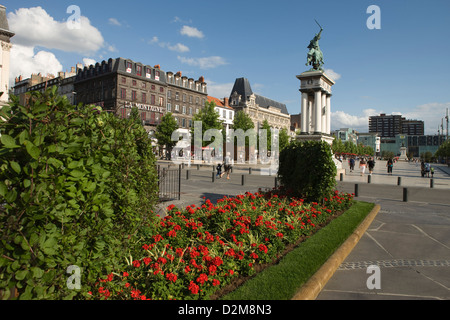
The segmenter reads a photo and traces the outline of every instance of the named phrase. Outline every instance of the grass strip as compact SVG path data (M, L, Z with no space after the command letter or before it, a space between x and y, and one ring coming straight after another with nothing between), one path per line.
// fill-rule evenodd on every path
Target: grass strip
M300 287L304 285L308 280L347 239L367 216L375 206L373 203L355 201L351 208L345 212L339 217L331 222L288 254L277 264L269 268L258 274L244 283L234 291L222 297L221 300L289 300L293 297Z

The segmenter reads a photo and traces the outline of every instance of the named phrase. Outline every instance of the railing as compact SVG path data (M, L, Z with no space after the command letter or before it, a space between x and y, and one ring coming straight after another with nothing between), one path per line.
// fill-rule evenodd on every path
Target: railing
M173 168L169 167L162 167L158 165L157 169L158 173L159 201L164 202L175 200L181 200L181 166Z

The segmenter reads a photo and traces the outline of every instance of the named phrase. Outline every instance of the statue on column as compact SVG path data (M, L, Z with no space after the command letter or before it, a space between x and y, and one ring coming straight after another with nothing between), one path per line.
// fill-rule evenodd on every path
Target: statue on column
M311 65L312 67L311 71L315 70L319 71L323 71L322 67L324 63L323 56L323 54L320 48L319 43L323 29L317 21L316 22L320 28L320 32L317 34L315 36L310 42L308 49L310 49L309 53L308 54L306 66Z

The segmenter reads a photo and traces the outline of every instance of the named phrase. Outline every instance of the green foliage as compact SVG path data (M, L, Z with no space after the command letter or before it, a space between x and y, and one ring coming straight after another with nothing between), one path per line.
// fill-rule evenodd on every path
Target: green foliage
M450 157L450 140L448 140L439 146L439 147L435 155L437 157L447 158Z
M336 183L337 168L332 158L333 157L331 149L328 143L324 142L308 141L294 141L281 152L279 159L280 163L278 172L281 184L295 195L303 198L307 201L314 201L321 202L324 198L329 197L333 193Z
M353 154L361 156L372 155L374 154L374 149L370 146L365 146L361 143L357 145L350 141L346 141L344 142L343 143L341 139L335 139L332 144L332 147L333 153L337 154L341 154L346 153Z
M256 128L250 116L243 111L238 111L237 113L236 111L233 121L233 129L236 131L240 129L242 129L244 133L251 129L252 129ZM249 148L250 141L249 143L250 139L251 138L247 137L245 139L245 146ZM238 143L236 137L234 143ZM255 131L256 135L255 135L257 138L257 133Z
M202 123L202 133L201 137L194 135L194 126L191 130L191 135L192 139L197 139L198 139L198 144L200 144L199 141L201 140L202 147L205 147L213 143L214 143L215 139L216 138L212 137L211 141L203 140L206 130L213 129L222 130L222 141L225 141L224 138L225 133L223 129L223 123L219 119L220 115L215 109L216 106L214 101L204 103L205 107L198 113L193 116L193 123L197 121ZM193 146L196 142L193 140L192 142Z
M55 86L42 94L32 92L30 105L23 107L13 95L11 104L1 109L0 115L5 121L0 122L1 141L0 148L0 223L2 231L0 239L0 298L9 299L9 288L16 287L20 299L78 299L83 297L83 290L98 281L100 275L119 269L125 262L123 257L136 232L152 215L152 209L157 199L157 180L151 143L147 133L141 124L133 119L121 119L94 106L71 106L66 97L57 96ZM70 290L67 285L68 277L67 268L73 264L81 268L81 290Z
M177 141L172 141L171 137L173 132L178 129L178 125L173 116L172 113L168 112L162 117L161 122L157 127L156 131L155 136L158 140L158 144L162 147L166 146L168 150L170 156L170 152L173 148L176 145Z

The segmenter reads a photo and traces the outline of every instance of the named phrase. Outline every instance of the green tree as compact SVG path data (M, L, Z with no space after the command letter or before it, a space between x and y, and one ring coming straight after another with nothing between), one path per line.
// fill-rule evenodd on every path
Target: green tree
M164 146L170 159L172 149L177 143L177 141L172 141L172 133L179 128L177 123L172 114L172 113L168 112L162 117L161 122L157 127L155 134L155 138L158 140L158 144L161 150Z
M194 125L196 121L202 123L202 133L201 137L194 135L195 124L191 129L191 135L192 139L196 139L197 143L201 140L202 147L204 147L214 143L215 139L213 136L211 141L202 141L206 131L210 129L216 129L222 131L222 140L224 136L223 122L219 119L220 115L215 109L216 105L214 101L209 102L205 102L204 108L198 113L194 115L193 120ZM194 146L196 141L192 140Z
M280 152L287 147L290 143L290 137L288 133L286 128L282 128L279 132L279 150Z
M448 140L439 146L439 147L435 155L437 159L438 158L441 157L446 159L446 160L450 167L450 162L449 164L448 159L450 156L450 140Z
M240 129L246 132L251 129L252 129L256 128L250 116L243 111L238 111L237 113L236 111L233 121L232 129L236 131ZM249 139L250 138L246 137L245 142L245 146L248 147L249 145Z
M271 151L272 143L272 134L271 127L269 124L267 119L265 119L260 129L265 130L266 130L267 136L267 141L266 143L267 147L267 151ZM258 134L258 146L259 144L259 138L260 140L259 132ZM259 147L260 152L265 150L261 150L261 147Z

